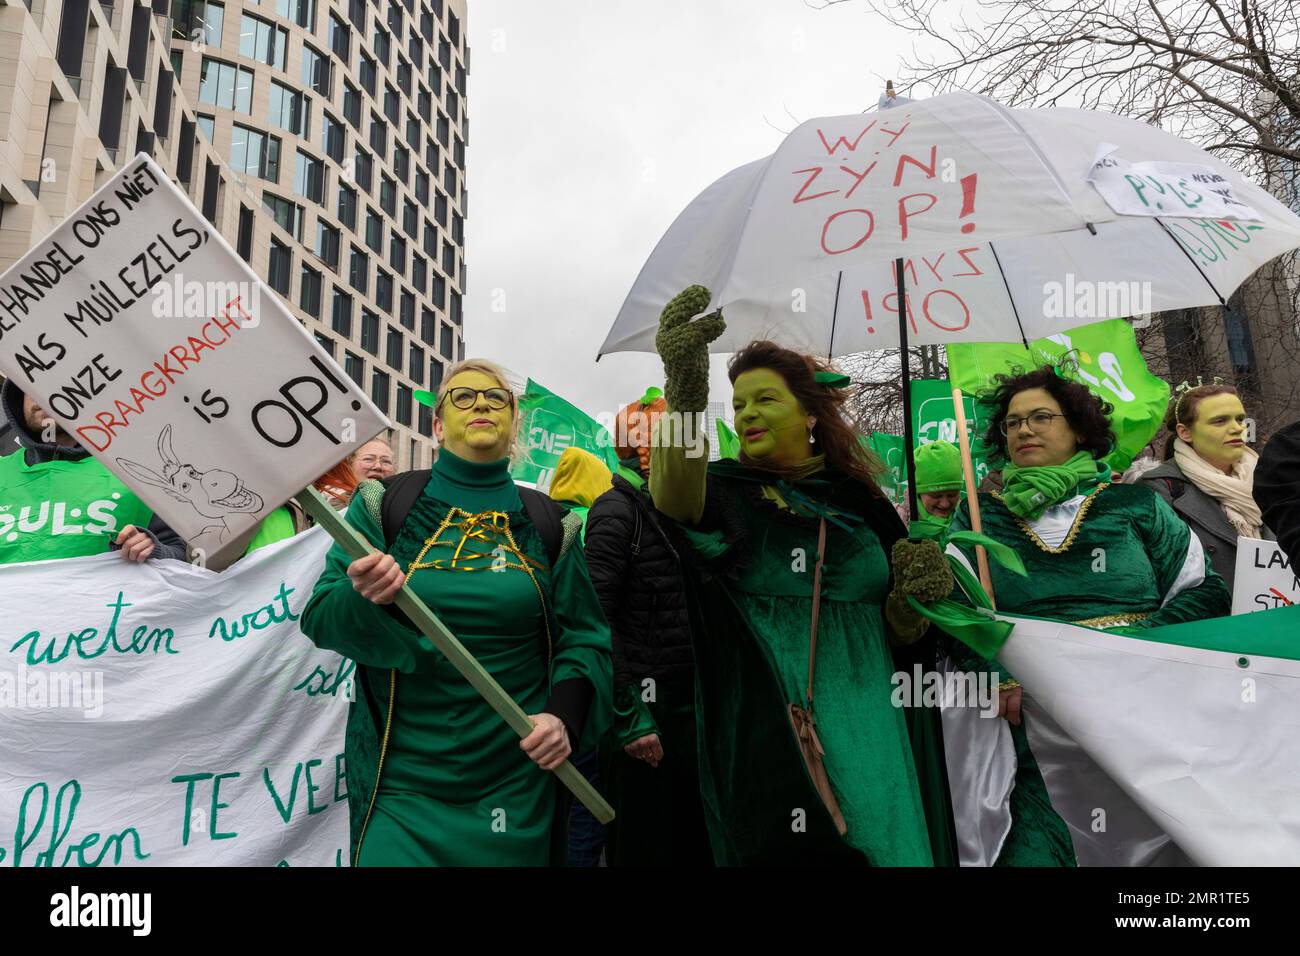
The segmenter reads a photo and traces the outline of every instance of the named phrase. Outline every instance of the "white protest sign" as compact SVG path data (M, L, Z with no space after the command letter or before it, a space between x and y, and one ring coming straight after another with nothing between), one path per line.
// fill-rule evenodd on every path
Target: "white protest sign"
M1238 198L1229 180L1218 170L1206 165L1168 162L1145 162L1131 163L1114 155L1119 147L1104 142L1099 148L1088 178L1113 211L1123 215L1207 218L1216 219L1261 220L1260 214L1251 206Z
M108 555L0 566L0 866L265 865L347 866L349 822L343 744L354 662L313 646L297 625L332 540L319 528L255 552L220 574L171 560L135 565Z
M0 278L0 369L196 549L212 557L389 423L152 159L140 153Z
M1239 537L1233 591L1232 614L1251 613L1300 603L1300 579L1276 541Z

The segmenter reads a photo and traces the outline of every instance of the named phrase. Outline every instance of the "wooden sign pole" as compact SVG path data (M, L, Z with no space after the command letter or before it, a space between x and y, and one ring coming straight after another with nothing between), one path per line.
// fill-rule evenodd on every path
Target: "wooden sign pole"
M395 597L395 603L434 644L522 740L534 730L534 724L518 705L465 648L406 583ZM315 488L309 486L295 496L299 503L353 559L363 557L375 550L365 538L344 520ZM566 761L553 771L560 780L601 824L614 820L614 810L570 761Z
M958 437L972 530L982 534L982 525L969 436L967 432L967 423L961 389L954 388L952 394ZM986 551L982 546L977 545L975 549L980 582L996 611L996 601L993 590Z

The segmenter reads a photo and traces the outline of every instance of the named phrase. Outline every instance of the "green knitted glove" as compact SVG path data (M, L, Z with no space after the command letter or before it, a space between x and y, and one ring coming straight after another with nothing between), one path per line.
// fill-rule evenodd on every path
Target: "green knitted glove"
M912 596L923 603L933 602L949 596L954 586L954 575L943 552L934 540L912 541L901 539L894 543L891 556L895 582L893 593L900 597Z
M680 412L702 412L707 408L708 392L708 345L722 334L726 326L720 310L691 323L690 318L706 307L711 297L709 290L699 285L693 285L676 295L663 310L655 343L665 371L665 396L669 409Z

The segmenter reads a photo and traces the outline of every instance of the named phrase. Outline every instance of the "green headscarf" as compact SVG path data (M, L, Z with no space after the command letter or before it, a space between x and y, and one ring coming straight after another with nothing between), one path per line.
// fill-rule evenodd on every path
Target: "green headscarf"
M1000 496L1010 511L1022 519L1035 520L1040 517L1046 508L1057 504L1079 493L1086 493L1110 476L1110 467L1086 451L1079 451L1062 465L1033 466L1019 467L1009 463L1003 470L1004 486Z

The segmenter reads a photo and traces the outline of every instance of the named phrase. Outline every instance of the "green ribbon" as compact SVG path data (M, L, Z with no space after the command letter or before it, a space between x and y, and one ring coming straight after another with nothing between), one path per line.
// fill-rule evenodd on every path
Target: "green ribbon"
M948 554L948 559L958 584L974 606L969 606L948 598L926 605L909 596L908 600L914 610L969 647L986 660L995 657L1015 626L1010 622L997 619L991 601L979 581L957 557ZM983 546L991 558L1014 573L1027 576L1023 564L1015 550L982 534L971 531L961 531L948 536L949 543Z
M817 383L826 387L836 389L841 389L847 387L852 383L849 375L828 371L819 371L814 374L814 378Z
M822 518L848 532L853 533L853 525L862 523L864 519L853 513L831 509L829 505L811 497L796 488L785 480L776 482L775 487L793 514L808 518L813 517Z
M1014 548L980 533L972 531L958 531L947 536L945 543L972 546L981 546L1002 566L1023 577L1027 575L1021 557ZM951 561L959 562L956 558L949 556Z

